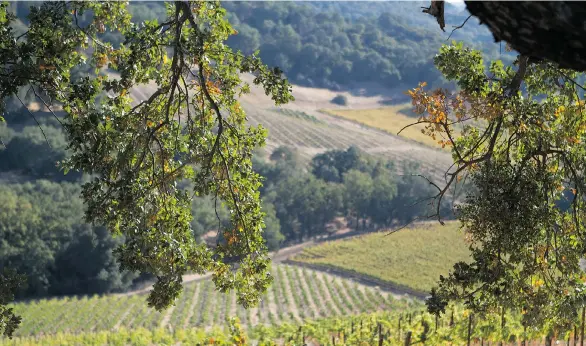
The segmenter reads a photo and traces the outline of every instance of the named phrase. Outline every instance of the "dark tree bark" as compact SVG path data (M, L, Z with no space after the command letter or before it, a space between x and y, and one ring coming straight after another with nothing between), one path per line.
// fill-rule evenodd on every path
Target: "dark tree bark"
M586 71L586 2L561 1L465 1L468 11L490 29L496 42L505 41L515 50L533 60L545 59L556 63L563 68L569 68L579 71ZM443 12L428 11L439 20L443 18ZM443 9L443 6L439 6L432 1L434 9Z
M432 0L431 3L430 7L426 8L423 8L422 12L427 13L435 17L442 31L446 31L444 29L445 25L444 14L444 1L440 1Z

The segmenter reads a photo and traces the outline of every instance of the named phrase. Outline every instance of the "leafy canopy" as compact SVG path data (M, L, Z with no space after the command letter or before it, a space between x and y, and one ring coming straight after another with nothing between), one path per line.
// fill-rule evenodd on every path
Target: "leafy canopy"
M14 95L24 88L53 112L55 104L61 106L65 113L59 120L64 128L71 156L59 163L64 170L79 170L92 175L92 180L83 185L82 195L87 208L86 221L106 225L113 233L124 234L126 240L115 252L122 269L154 273L158 279L148 298L149 304L159 310L169 306L180 293L182 276L188 271L201 273L212 269L214 283L221 290L235 289L238 293L238 301L245 306L256 304L271 281L267 251L262 238L264 225L259 196L260 177L252 170L251 158L254 149L264 143L267 132L261 127L248 126L245 115L237 100L238 96L249 91L249 86L239 78L239 73L254 73L254 84L261 84L277 105L292 100L291 87L278 69L269 69L254 55L244 55L227 47L224 42L234 31L225 18L225 13L218 1L166 3L167 19L161 23L151 19L138 24L131 23L126 2L47 2L30 9L28 30L17 37L11 24L16 20L6 3L0 4L0 101ZM211 195L224 203L230 213L231 223L222 231L227 244L211 248L195 242L191 228L191 200L194 195ZM156 91L142 100L132 100L133 89L145 84L156 85ZM104 73L73 78L71 71L88 65ZM112 31L124 37L122 44L118 47L99 39ZM188 193L177 187L177 180L192 179L194 192ZM8 336L12 333L14 322L3 329ZM17 318L4 313L1 322ZM11 278L5 286L13 287Z
M455 209L470 242L474 260L470 263L457 263L449 277L441 278L428 303L430 312L441 313L449 300L461 300L477 312L499 311L502 306L522 312L524 324L564 326L575 321L577 308L585 304L586 275L580 266L586 247L584 168L586 164L586 117L583 88L576 80L584 78L573 71L560 68L549 62L533 62L525 56L519 56L514 66L506 66L500 61L493 61L487 66L479 53L460 44L443 47L434 62L447 79L456 81L461 89L453 94L445 90L424 91L424 83L409 92L416 110L428 133L452 148L454 166L447 174L447 184L443 187L437 186L437 199L441 200L450 188L468 178L474 187ZM456 139L453 128L456 123L464 123L462 135ZM441 220L439 206L436 216Z

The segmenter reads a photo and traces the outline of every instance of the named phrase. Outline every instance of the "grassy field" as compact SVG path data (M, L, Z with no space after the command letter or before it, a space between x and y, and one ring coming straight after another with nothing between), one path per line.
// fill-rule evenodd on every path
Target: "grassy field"
M470 256L469 251L457 223L446 223L446 225L433 224L410 229L404 229L390 235L384 232L369 234L355 238L324 243L304 250L301 254L297 255L293 260L310 264L324 265L368 276L398 285L403 286L422 292L427 292L434 284L441 274L446 275L456 261L465 260Z
M215 290L212 281L208 279L186 284L184 292L173 307L161 313L146 306L146 294L95 296L91 297L51 299L12 304L16 313L23 317L22 325L16 332L17 336L33 336L63 333L86 333L90 332L144 329L153 331L161 328L165 330L175 330L197 328L208 331L213 327L224 327L228 318L238 317L244 326L271 325L289 322L299 323L306 319L316 319L335 316L350 315L383 310L403 310L407 305L408 301L396 299L389 293L321 272L285 265L274 265L273 272L275 281L264 297L259 307L246 310L236 303L235 293L224 294Z
M412 108L410 104L405 104L401 105L391 106L381 108L373 109L341 110L341 109L324 110L326 113L361 123L387 132L396 135L404 127L417 122L417 118L409 115L409 110ZM404 129L399 136L410 139L423 144L437 148L442 147L434 140L420 131L424 128L424 124L418 124Z

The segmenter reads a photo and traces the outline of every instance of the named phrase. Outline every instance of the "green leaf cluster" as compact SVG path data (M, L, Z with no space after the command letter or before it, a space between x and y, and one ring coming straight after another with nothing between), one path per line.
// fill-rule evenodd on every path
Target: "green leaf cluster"
M167 18L161 24L156 19L133 24L125 2L47 2L30 8L28 30L17 37L11 25L15 18L8 10L8 4L1 5L0 43L0 100L15 95L24 86L51 109L57 105L66 113L61 120L71 155L61 162L64 171L82 171L92 177L83 187L81 195L87 207L85 216L88 222L106 225L113 233L124 235L124 242L115 252L122 269L152 273L158 279L148 299L150 305L160 310L171 305L181 291L182 274L214 270L214 281L221 290L238 290L238 301L245 306L255 305L271 281L267 252L262 236L264 225L259 196L260 178L252 169L252 151L264 143L266 132L262 127L250 127L236 97L250 88L239 77L244 72L255 74L254 84L262 85L277 105L292 99L290 86L277 69L269 69L256 57L233 52L224 42L233 31L219 2L175 2L167 5ZM191 201L193 196L210 195L222 201L230 213L230 223L222 230L228 243L213 248L197 243L191 228ZM155 91L145 99L133 99L134 89L144 84L156 85ZM124 39L118 47L100 39L102 35L109 32L119 33ZM72 71L90 65L98 73L72 77ZM177 181L190 178L194 187L190 193L178 188ZM230 260L235 258L239 264L236 268Z
M524 325L550 325L563 328L576 320L579 308L584 306L586 274L579 264L584 261L585 237L584 168L586 163L584 89L580 81L585 77L573 71L562 69L549 62L537 62L520 55L514 65L506 66L500 61L495 61L486 69L479 53L460 44L442 47L434 62L446 78L456 81L461 88L457 97L440 92L433 95L429 107L443 106L454 120L463 122L473 119L476 123L464 130L461 137L453 140L454 169L450 172L448 185L460 178L467 177L474 187L457 207L457 216L470 240L474 260L469 263L457 263L449 277L442 278L428 303L431 312L442 313L448 300L460 300L476 312L489 313L504 308L522 312Z

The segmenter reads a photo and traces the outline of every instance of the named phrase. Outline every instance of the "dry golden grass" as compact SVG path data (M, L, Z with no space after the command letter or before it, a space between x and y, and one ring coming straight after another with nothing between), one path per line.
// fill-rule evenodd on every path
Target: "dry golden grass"
M403 104L401 105L390 106L374 109L357 109L353 110L335 109L323 110L328 114L344 118L350 120L397 135L400 130L407 126L417 122L417 117L407 115L413 107L409 104ZM424 128L424 124L417 124L406 128L398 135L400 136L436 148L442 148L437 142L442 138L433 139L420 131Z

